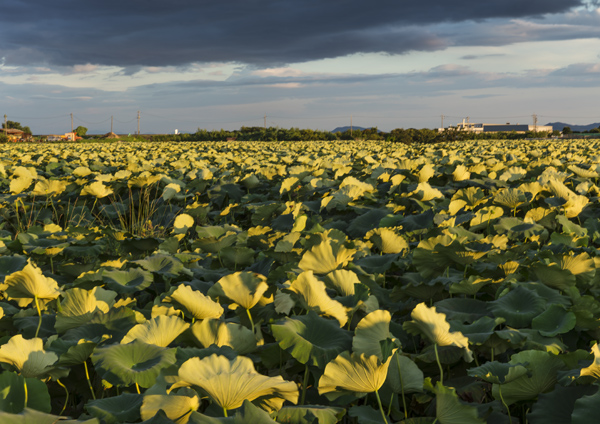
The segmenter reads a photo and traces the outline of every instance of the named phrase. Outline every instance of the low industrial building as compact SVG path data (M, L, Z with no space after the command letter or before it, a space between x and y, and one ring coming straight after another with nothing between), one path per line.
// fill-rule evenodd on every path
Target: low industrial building
M524 134L527 132L552 132L554 127L550 126L521 124L512 124L508 123L504 124L478 123L472 123L463 121L462 123L458 123L454 130L459 131L464 131L476 133L514 132L520 134ZM445 128L440 128L439 131L442 132L446 130Z

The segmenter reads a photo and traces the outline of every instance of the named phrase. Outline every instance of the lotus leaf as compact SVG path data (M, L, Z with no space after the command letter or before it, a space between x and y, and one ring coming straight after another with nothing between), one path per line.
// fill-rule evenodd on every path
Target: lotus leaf
M9 371L5 371L0 376L0 411L12 413L16 414L21 412L26 408L30 408L39 411L49 413L51 410L51 399L46 384L36 378L26 378Z
M84 187L81 192L81 195L89 195L97 198L98 199L103 198L113 193L112 189L107 187L100 181L96 181Z
M449 323L446 320L446 315L442 313L438 313L435 307L427 307L424 303L420 303L415 307L411 313L412 320L404 323L403 326L406 331L412 334L419 334L425 337L431 342L440 346L455 346L464 349L463 358L470 363L473 359L472 353L469 349L468 344L468 339L461 332L451 332Z
M597 391L595 394L583 396L575 401L573 411L571 415L571 424L586 424L594 422L600 414L600 391Z
M100 287L95 287L91 290L86 290L75 287L64 292L64 299L61 303L61 307L56 316L56 322L55 327L58 332L62 333L72 328L75 328L88 323L96 311L108 313L110 308L114 305L114 300L118 293L112 291L106 290Z
M100 421L94 418L83 421L77 420L63 420L61 417L40 412L30 408L26 408L18 414L14 414L6 412L0 412L0 421L4 424L55 424L59 422L62 424L100 424Z
M436 419L442 424L484 424L486 421L478 416L477 408L462 403L456 393L456 389L452 388L446 387L437 381L434 391L436 398Z
M520 400L530 399L540 394L551 390L556 383L558 371L564 368L564 362L554 354L536 350L525 350L511 356L510 365L517 365L527 363L530 374L521 377L502 385L502 396L506 404L510 405ZM499 384L494 384L492 390L494 397L499 399Z
M532 319L532 328L538 330L542 336L549 337L553 337L559 334L563 334L569 332L575 327L576 321L576 317L574 313L566 310L564 306L557 304L550 304L544 312Z
M174 303L177 307L181 308L195 319L218 318L223 314L223 307L218 303L214 301L209 297L197 290L193 290L190 286L182 284L176 288L174 292L170 295L165 297L164 301Z
M268 288L266 281L266 277L260 274L247 271L232 273L222 278L209 289L208 295L214 298L219 298L223 297L241 306L246 309L250 309L258 303L262 296Z
M240 354L246 354L255 350L257 343L256 339L252 331L245 327L237 323L221 321L217 319L207 318L200 322L196 322L191 326L191 331L202 347L206 348L212 345L220 346L228 346Z
M195 221L193 217L187 214L183 213L178 215L175 219L173 226L173 234L185 234L189 229L193 228Z
M600 348L597 342L592 346L591 351L594 356L593 363L586 367L581 369L580 374L582 376L590 376L596 379L596 380L600 378Z
M355 334L352 340L352 348L354 353L368 355L366 356L374 355L383 360L382 348L380 343L393 337L389 330L391 315L388 311L379 309L370 313L360 320L355 329Z
M125 336L121 341L121 344L126 344L135 340L161 347L166 347L170 344L182 333L189 328L189 324L184 321L180 318L176 316L158 316L144 323L134 326Z
M385 382L392 355L384 362L374 355L357 354L346 351L340 354L333 360L326 365L324 372L319 381L318 386L319 394L325 394L329 400L334 400L349 392L357 396L362 396L367 393L371 393L377 391Z
M121 386L129 386L135 384L145 388L151 387L154 383L161 370L174 364L176 360L176 349L169 349L149 344L136 340L128 344L116 344L96 349L92 355L92 360L96 370L101 377L114 385Z
M124 422L132 422L140 419L140 410L143 400L143 396L139 394L127 393L121 395L90 401L85 405L86 410L92 415L104 421L108 424L116 424Z
M306 406L286 406L276 413L277 422L300 424L336 424L346 413L345 409L338 407L314 405L310 405Z
M533 318L537 316L543 312L545 304L544 300L536 293L523 287L519 284L509 292L495 301L489 302L489 309L495 316L504 318L507 324L512 327L520 328L529 326Z
M13 272L5 278L5 292L8 299L17 300L21 307L26 306L36 299L56 299L60 294L57 282L54 279L44 276L39 268L29 259L24 268L20 271Z
M269 410L280 410L285 400L296 403L298 399L299 392L296 383L283 380L280 376L268 377L256 372L252 360L246 357L237 357L232 360L220 355L214 354L203 359L193 358L183 363L178 372L180 381L174 384L171 390L177 387L196 386L206 392L213 401L226 411L240 407L245 400L256 401Z
M280 346L291 354L297 360L301 363L313 365L323 369L327 363L333 359L340 353L351 348L351 335L348 331L341 329L336 322L318 316L314 311L309 311L307 315L287 318L280 324L272 324L271 328L273 335Z
M368 233L367 234L367 238L374 243L378 250L385 254L394 254L409 250L409 246L406 240L390 228L379 228Z
M25 339L19 334L10 338L8 342L4 344L0 347L0 362L8 364L16 369L19 374L24 377L46 378L53 368L52 366L57 362L58 356L54 353L45 351L43 345L43 341L40 337L28 340Z
M188 423L189 418L192 412L197 410L200 404L200 400L195 391L193 396L169 394L171 395L162 395L156 394L144 395L142 404L140 410L141 420L147 420L155 416L159 410L163 410L166 416L177 424L184 424Z
M328 287L335 289L341 296L351 296L355 294L355 285L361 283L357 275L353 271L347 270L336 270L331 272L324 277L324 280Z
M515 380L525 375L529 372L527 368L527 364L519 364L503 363L496 361L488 362L480 366L469 369L467 372L469 376L476 377L488 382L498 384L504 384Z
M109 288L119 293L129 293L129 294L144 290L152 284L153 280L153 276L150 272L137 268L132 268L127 270L105 270L102 275L102 278L106 283Z
M288 289L295 294L295 296L303 308L307 310L312 310L319 314L323 314L337 319L341 326L345 325L348 319L347 311L341 303L333 299L327 294L325 284L314 276L313 271L304 271L293 282Z
M333 229L322 234L321 242L315 245L304 253L298 265L303 271L312 271L317 274L326 274L346 265L352 258L357 251L353 249L347 249L344 245L345 239L344 235L334 231Z

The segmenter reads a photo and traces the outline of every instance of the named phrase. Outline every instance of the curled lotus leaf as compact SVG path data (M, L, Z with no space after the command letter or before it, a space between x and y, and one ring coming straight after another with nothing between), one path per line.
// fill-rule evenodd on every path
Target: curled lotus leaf
M388 339L392 339L393 337L389 330L389 326L391 321L391 315L389 311L379 309L370 313L360 320L355 329L355 334L352 341L353 352L360 354L363 353L367 355L374 355L383 360L383 356L380 342Z
M119 293L132 293L143 290L151 285L153 281L153 277L152 273L142 269L136 268L132 268L127 270L105 270L102 274L103 281L105 281L109 288Z
M173 226L173 234L185 234L189 229L193 228L195 222L193 217L187 214L183 213L178 215L175 219Z
M522 191L518 189L514 188L500 189L495 195L493 199L495 203L505 206L511 209L515 209L520 206L528 202L526 194Z
M167 395L153 394L144 395L142 404L140 410L141 420L148 420L154 417L160 410L164 411L166 417L178 424L187 424L190 416L192 412L197 410L200 405L200 399L196 393L188 389L193 393L181 395L182 394L171 394Z
M110 188L105 186L102 181L95 181L88 185L83 188L80 195L89 195L98 198L102 198L107 196L113 193L113 190Z
M49 196L61 194L66 188L67 182L63 180L39 180L35 185L32 194L39 196Z
M385 254L394 254L409 250L408 242L401 236L392 229L388 228L378 228L367 233L366 236L377 248L381 252Z
M305 271L299 275L297 279L291 284L288 290L294 293L297 300L305 310L312 310L319 314L330 316L338 320L341 326L345 325L348 319L347 311L341 303L331 298L327 293L325 284L314 276L313 271Z
M350 270L336 270L331 272L324 277L324 280L328 287L335 289L341 296L353 296L355 293L355 284L361 284L357 274Z
M181 309L181 308L195 319L220 318L224 311L222 306L218 303L214 301L208 296L206 296L198 290L193 290L190 286L182 284L176 288L174 292L170 295L165 297L164 301L172 303Z
M345 239L345 235L335 230L331 230L321 234L321 242L313 246L307 251L303 255L298 265L303 271L312 271L317 274L326 274L346 265L352 258L357 251L354 249L349 249L344 246Z
M170 344L182 333L189 328L189 324L184 321L179 316L168 316L160 315L144 323L134 326L123 338L120 344L126 344L134 340L139 340L143 342L157 346L166 347Z
M30 377L45 378L52 369L54 364L58 361L58 357L54 352L45 352L42 338L37 338L26 340L19 334L14 336L5 344L0 347L0 362L8 364L15 368L19 374L26 378Z
M496 361L491 361L477 367L471 368L467 371L468 376L479 378L489 383L502 384L511 382L525 375L530 371L527 368L527 364L518 364L504 363Z
M96 313L108 313L110 308L115 304L114 300L117 295L115 291L106 290L97 286L90 290L85 290L77 287L67 290L64 295L60 310L56 313L56 321L55 328L57 332L62 333L72 328L76 328L88 323Z
M283 402L287 400L293 403L297 403L299 394L297 385L292 382L283 380L281 376L269 377L258 373L254 368L254 364L250 358L239 356L232 360L220 355L214 354L204 358L192 358L183 363L178 372L179 381L172 386L171 391L177 387L196 386L206 392L213 401L225 410L234 409L242 406L244 400L257 401L263 408L273 411L281 409Z
M257 343L254 333L249 329L237 323L230 322L226 322L216 319L209 318L196 322L191 326L191 331L202 347L207 348L212 345L220 346L228 346L240 354L246 354L252 352L256 349Z
M424 303L420 303L415 307L411 313L412 320L404 323L403 326L406 331L412 334L419 334L423 336L431 342L440 346L456 346L465 350L463 356L467 362L471 362L473 359L472 353L469 349L468 344L468 338L459 332L451 332L449 323L447 322L445 314L437 312L435 307L427 307Z
M26 306L32 302L35 298L48 300L55 299L61 294L57 283L54 279L44 276L39 268L29 259L22 270L12 273L5 278L5 294L9 300L17 300L21 307Z
M314 311L309 311L307 315L290 318L285 318L283 322L271 325L271 330L280 347L290 353L299 363L313 365L323 369L327 363L333 359L340 353L347 350L351 347L351 333L343 329L334 321L320 317Z
M161 370L170 366L176 362L176 348L170 349L149 344L136 340L127 344L115 344L95 349L91 357L97 373L104 379L116 386L129 386L137 383L141 387L148 388L154 385Z
M594 359L591 365L581 369L580 374L582 376L590 376L596 379L596 380L600 379L600 348L597 342L592 346L591 351L594 356Z
M268 288L266 281L266 277L257 273L246 271L231 274L221 278L208 290L208 295L212 297L224 297L246 309L250 309L258 303L262 296Z
M338 355L335 359L328 363L318 383L318 390L320 395L325 394L330 400L334 400L343 395L349 392L358 396L377 391L382 386L386 379L389 365L393 356L390 356L384 363L375 355L370 355L351 353L345 351Z

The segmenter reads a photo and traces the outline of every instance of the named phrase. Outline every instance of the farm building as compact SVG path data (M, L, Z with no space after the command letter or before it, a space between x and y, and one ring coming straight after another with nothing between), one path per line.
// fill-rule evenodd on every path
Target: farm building
M24 132L23 130L8 128L10 129L2 129L1 131L5 133L8 137L9 142L29 141L31 139L32 135Z
M532 125L524 124L512 124L508 123L504 124L476 123L465 122L463 119L462 123L458 123L456 127L456 131L464 131L478 133L508 132L514 132L519 134L523 134L529 131L538 132L553 132L553 126ZM440 128L440 132L444 132L445 128Z

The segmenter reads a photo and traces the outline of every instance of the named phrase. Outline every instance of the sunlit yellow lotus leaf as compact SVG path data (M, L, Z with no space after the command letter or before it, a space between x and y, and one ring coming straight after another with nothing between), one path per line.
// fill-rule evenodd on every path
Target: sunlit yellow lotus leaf
M63 180L39 180L35 185L32 194L37 195L44 196L48 196L56 194L61 194L65 189L67 185L67 182Z
M121 341L121 344L126 344L135 340L161 347L167 347L182 333L189 328L189 324L177 316L166 316L158 316L141 324L138 324L131 328Z
M92 172L88 167L82 166L80 166L74 169L72 174L77 177L85 177L91 174Z
M298 265L303 271L312 271L317 274L326 274L338 268L346 265L352 258L357 251L354 249L349 249L344 246L344 240L340 235L338 230L331 230L322 234L322 241L314 246L309 250L304 253ZM342 233L341 236L346 237Z
M203 319L205 320L195 322L191 328L191 332L201 345L206 348L212 345L223 346L229 346L238 353L243 355L251 352L255 350L257 345L254 333L249 329L237 323L221 321L217 319Z
M19 334L14 336L5 344L0 347L0 362L9 364L15 368L19 374L27 378L31 377L44 378L51 369L53 364L58 360L58 356L54 353L44 351L42 338L36 338L28 340L24 339L22 335Z
M445 314L437 312L435 307L427 307L424 303L420 303L415 307L411 313L412 320L408 321L403 324L405 330L412 334L420 334L431 342L440 346L456 346L465 350L463 357L467 362L471 362L473 359L472 353L468 346L468 338L464 336L461 332L451 332L449 323L447 322Z
M102 198L107 196L113 193L113 190L107 187L100 181L96 181L84 187L81 192L82 195L89 195L93 196L97 198Z
M345 307L339 302L329 297L326 291L325 283L317 279L314 275L312 271L305 271L299 275L297 279L290 285L289 290L295 293L300 305L305 309L314 311L320 315L330 316L338 320L341 327L346 324L348 317Z
M57 283L54 279L44 276L39 268L29 259L27 265L20 271L14 272L5 278L6 295L9 300L17 300L21 307L26 306L32 302L35 298L48 300L55 299L59 296L60 292Z
M242 271L223 277L208 290L208 295L214 298L223 296L246 309L250 309L257 304L268 287L265 276L254 272Z
M165 297L165 302L173 302L183 307L192 317L197 319L220 318L224 311L221 305L199 291L193 289L187 285L181 285L169 296Z
M150 420L157 414L159 410L163 410L168 418L178 424L187 424L192 412L197 410L200 405L200 400L197 394L191 396L181 395L165 395L153 394L151 395L144 395L142 404L140 409L140 413L142 420Z
M361 320L356 327L352 343L352 349L354 353L360 354L364 354L368 356L374 355L383 360L383 357L380 342L389 338L394 339L393 335L389 332L389 327L391 319L391 315L389 311L379 309L370 313L363 318Z
M194 226L194 218L188 214L182 213L175 218L173 226L173 234L185 234L188 230Z
M28 177L19 177L17 178L11 179L9 187L11 193L14 194L18 194L22 192L28 188L31 184L33 180L34 179L32 179Z
M202 359L196 357L190 359L183 363L178 372L180 381L174 384L171 389L184 386L197 386L206 392L212 400L225 410L237 408L241 406L245 400L253 401L260 400L263 407L276 410L280 409L285 399L296 404L298 399L298 386L293 382L283 380L280 376L270 377L257 373L250 358L239 356L232 360L220 355L214 354Z
M320 395L325 394L330 400L334 400L339 397L350 392L358 396L377 391L382 386L386 379L389 365L393 355L391 355L384 363L375 355L358 354L345 351L340 354L332 361L326 365L324 372L318 383L318 390Z

